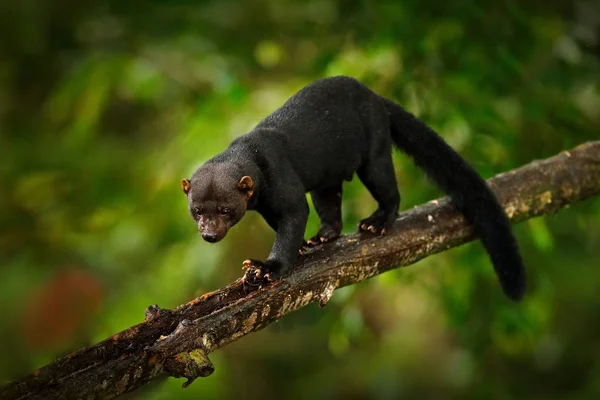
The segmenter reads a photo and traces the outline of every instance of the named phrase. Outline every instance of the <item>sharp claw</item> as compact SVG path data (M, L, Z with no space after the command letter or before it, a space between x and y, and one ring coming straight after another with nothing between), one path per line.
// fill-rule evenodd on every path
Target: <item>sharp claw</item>
M325 237L321 236L320 235L319 239L321 243L326 243L327 241L327 239Z
M242 278L242 281L244 285L249 285L247 286L255 287L260 285L260 283L255 282L256 278L257 278L256 275L252 277L249 276L247 272Z
M381 231L380 235L383 236L387 233L385 228L384 227Z
M376 233L376 228L372 225L371 225L366 229L372 233Z

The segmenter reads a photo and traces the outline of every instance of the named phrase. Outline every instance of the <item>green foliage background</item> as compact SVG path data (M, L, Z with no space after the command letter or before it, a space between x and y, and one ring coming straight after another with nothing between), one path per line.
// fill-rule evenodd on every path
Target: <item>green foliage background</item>
M430 124L486 177L600 137L600 7L594 1L397 1L269 0L225 1L5 0L0 8L0 203L0 383L14 379L70 351L102 339L142 320L145 307L154 303L170 308L239 278L242 259L267 255L274 235L258 215L249 215L217 246L200 241L188 214L178 181L255 124L302 86L319 77L342 74L354 76L385 96L392 97ZM156 399L183 398L509 398L546 399L600 398L600 273L600 199L593 199L550 216L515 226L530 276L529 297L520 305L505 301L479 242L423 260L416 265L337 292L325 310L311 306L212 355L217 372L182 391L182 380L166 379L137 392L133 397ZM404 209L441 195L402 154L395 155ZM344 212L347 233L375 206L372 199L356 179L345 187ZM309 234L317 229L315 213L311 215Z

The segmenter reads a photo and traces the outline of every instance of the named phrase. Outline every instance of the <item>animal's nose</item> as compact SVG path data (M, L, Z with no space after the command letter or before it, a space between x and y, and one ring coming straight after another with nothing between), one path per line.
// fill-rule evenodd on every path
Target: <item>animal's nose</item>
M206 241L212 243L216 242L218 241L218 237L217 234L213 233L202 233L202 238Z

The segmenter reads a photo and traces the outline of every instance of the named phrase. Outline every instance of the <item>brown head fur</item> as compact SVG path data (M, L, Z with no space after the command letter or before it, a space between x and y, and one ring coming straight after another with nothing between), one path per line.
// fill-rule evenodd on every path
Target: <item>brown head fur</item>
M182 190L186 195L188 202L188 208L193 219L198 224L198 229L204 240L211 242L217 242L224 238L230 228L240 221L245 214L248 202L254 192L254 183L250 176L241 176L236 170L226 163L211 163L205 165L196 171L190 180L183 179L181 183Z

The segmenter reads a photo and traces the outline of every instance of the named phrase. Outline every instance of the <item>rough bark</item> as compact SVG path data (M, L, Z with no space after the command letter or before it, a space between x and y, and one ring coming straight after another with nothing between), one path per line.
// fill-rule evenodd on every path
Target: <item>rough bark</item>
M239 280L222 289L204 295L173 310L161 309L156 306L149 307L143 322L114 335L99 343L72 353L0 389L0 399L15 399L112 398L133 390L162 374L188 378L187 385L197 377L210 375L215 369L206 355L249 333L263 328L279 318L312 302L325 305L337 288L356 283L391 269L412 264L427 256L473 240L472 231L444 197L401 213L392 232L380 239L360 234L347 235L333 243L314 250L302 257L293 273L284 280L247 294ZM536 161L518 169L501 174L488 181L513 223L555 212L566 206L600 193L600 141L587 143L543 161Z

